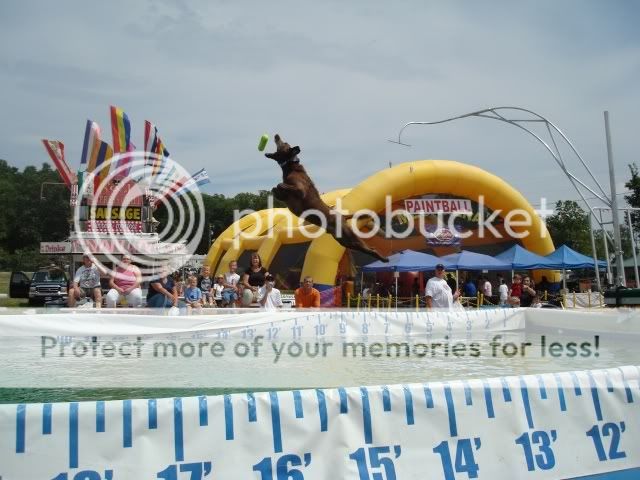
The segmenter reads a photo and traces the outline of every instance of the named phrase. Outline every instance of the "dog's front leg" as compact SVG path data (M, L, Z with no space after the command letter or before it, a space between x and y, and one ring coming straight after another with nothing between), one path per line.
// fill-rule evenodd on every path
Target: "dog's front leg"
M279 189L279 185L275 187L271 189L271 191L273 195L276 199L281 201L286 202L288 195L286 191L280 188Z
M290 194L300 198L304 198L304 192L300 188L295 185L293 185L285 183L280 183L276 188L286 194Z

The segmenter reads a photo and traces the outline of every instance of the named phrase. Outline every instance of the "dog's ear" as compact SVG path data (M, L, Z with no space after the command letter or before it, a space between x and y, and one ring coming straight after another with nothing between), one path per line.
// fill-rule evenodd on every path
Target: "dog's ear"
M274 154L270 153L265 153L265 157L266 157L270 159L274 159Z
M290 153L294 154L295 155L299 154L301 151L300 147L298 146L296 146L291 148Z

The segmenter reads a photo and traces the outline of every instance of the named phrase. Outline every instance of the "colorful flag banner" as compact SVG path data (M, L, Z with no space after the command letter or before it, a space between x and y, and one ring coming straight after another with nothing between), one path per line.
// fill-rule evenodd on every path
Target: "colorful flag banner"
M176 181L178 179L176 165L174 164L170 170L165 172L165 171L153 178L153 184L156 190L161 191L161 192L172 186Z
M110 168L111 159L113 155L113 150L111 146L106 142L102 141L97 155L96 164L96 169L98 172L94 178L94 192L98 191L99 187L109 174Z
M64 145L61 141L42 139L44 146L52 160L56 168L64 183L69 187L75 182L75 176L69 168L64 158Z
M152 170L151 175L154 176L158 175L164 169L165 159L170 156L168 151L159 137L157 127L148 121L145 121L144 144L145 152L155 154L155 158L149 159L148 164L152 166Z
M162 200L166 198L170 197L174 195L186 184L191 180L186 177L183 177L177 180L157 196L156 205Z
M176 197L181 196L193 190L197 186L199 187L204 185L210 183L210 180L206 169L202 168L201 170L193 174L191 178L181 189L176 192Z
M91 153L88 157L88 161L86 169L87 172L92 173L96 169L98 156L103 143L106 142L101 141L99 137L94 141L93 145L88 145L91 149Z
M129 151L131 129L130 122L127 116L121 108L112 106L110 108L110 113L113 141L113 151L116 153L123 153Z
M133 158L133 153L136 149L135 145L130 141L127 152L121 155L118 159L116 170L118 170L118 178L122 178L128 176L131 167L131 163Z
M80 165L87 167L92 156L92 152L97 144L97 149L99 149L101 137L100 127L97 123L90 120L87 120L85 131L81 160Z

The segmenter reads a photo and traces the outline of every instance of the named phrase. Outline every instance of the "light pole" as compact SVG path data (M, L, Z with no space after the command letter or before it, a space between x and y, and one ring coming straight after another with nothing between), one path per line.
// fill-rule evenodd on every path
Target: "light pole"
M616 263L616 270L617 276L615 282L617 286L626 284L624 274L624 270L620 231L615 182L615 175L613 161L613 154L612 150L608 111L604 111L605 131L608 160L610 185L611 195L610 204L612 215Z
M574 145L558 127L546 118L533 111L519 107L505 106L501 107L493 107L457 116L435 121L420 121L408 122L400 129L397 140L388 141L405 146L412 146L402 141L402 134L407 127L414 125L436 125L460 119L473 117L484 118L500 121L519 128L532 136L545 147L574 187L589 210L590 215L601 227L606 241L607 237L614 245L617 258L622 256L621 248L619 224L616 216L618 212L615 191L615 180L613 174L613 158L612 154L608 112L605 112L605 127L607 144L611 191L609 196L600 184ZM614 220L613 224L614 238L612 239L602 222L596 215L595 210L588 201L585 195L585 191L592 195L612 210ZM558 140L563 141L588 174L595 187L590 186L582 180L569 169L558 146ZM528 128L527 124L544 125L550 139L546 142L540 135ZM621 261L617 260L616 264L617 270L616 285L624 285L624 271ZM591 247L596 248L594 242Z
M635 232L633 228L632 212L640 211L640 208L632 207L619 207L618 211L624 212L625 219L628 224L631 246L632 252L632 256L634 263L634 276L636 288L640 288L640 278L639 273L635 239ZM595 209L601 211L611 211L611 209L606 207L595 207ZM622 274L624 277L624 264L622 264ZM619 261L616 256L616 264L617 266ZM624 278L626 284L626 275Z

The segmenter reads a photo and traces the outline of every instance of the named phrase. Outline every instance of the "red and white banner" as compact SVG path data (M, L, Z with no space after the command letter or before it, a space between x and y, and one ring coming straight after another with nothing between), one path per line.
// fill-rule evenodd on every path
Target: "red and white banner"
M101 254L104 253L118 254L126 252L133 254L156 255L188 255L187 246L181 243L176 243L158 242L157 239L121 238L86 238L81 241L77 239L72 240L72 253L79 253L89 252Z
M69 168L64 157L64 145L61 141L43 139L42 141L44 146L52 160L64 183L69 187L73 183L77 182L74 175Z
M120 234L127 233L142 233L143 229L143 223L138 221L123 221L99 220L94 220L90 221L87 221L85 230L86 232L101 233L116 233Z
M472 213L472 204L470 200L466 199L453 199L431 198L420 198L416 199L405 199L405 210L411 214L430 214L445 213L449 214L454 213Z

